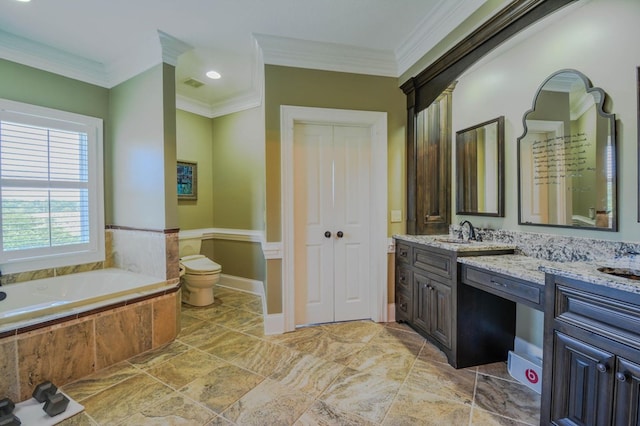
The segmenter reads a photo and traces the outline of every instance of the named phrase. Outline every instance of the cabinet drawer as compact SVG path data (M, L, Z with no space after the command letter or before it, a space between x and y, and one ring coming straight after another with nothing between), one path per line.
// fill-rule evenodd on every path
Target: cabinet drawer
M499 274L465 265L462 265L462 282L466 284L505 298L517 302L523 303L543 311L544 306L543 301L543 287L535 284L526 282Z
M635 347L640 347L640 306L626 301L620 300L557 283L556 288L554 315L557 321L568 323L593 332L618 342Z
M396 285L395 292L402 292L406 294L404 295L410 296L412 293L412 285L411 287L412 279L412 271L406 267L400 266L396 268Z
M395 306L396 312L396 321L405 321L409 322L412 318L412 299L410 295L406 295L397 291L395 296L396 302Z
M412 248L410 245L398 242L396 242L396 262L399 263L410 264L412 256Z
M440 276L448 278L452 278L452 257L434 252L417 248L414 248L413 266L421 269L425 271L431 272Z

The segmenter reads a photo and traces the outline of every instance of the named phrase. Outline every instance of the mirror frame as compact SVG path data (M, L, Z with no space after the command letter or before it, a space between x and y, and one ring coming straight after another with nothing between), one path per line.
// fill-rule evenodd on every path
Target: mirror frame
M553 73L543 81L538 88L534 97L531 109L527 110L523 116L523 133L517 140L517 158L518 174L517 178L518 206L518 225L540 226L586 230L593 231L618 232L618 183L617 166L618 158L617 135L615 114L604 112L604 105L607 99L606 91L598 87L593 87L589 79L582 73L574 69L561 69ZM611 214L612 218L612 223L611 227L582 227L570 225L523 222L522 217L521 147L521 141L528 134L527 122L527 118L531 113L535 111L537 101L544 86L553 78L561 73L574 73L582 80L587 94L592 94L596 108L596 113L609 121L610 132L613 149L612 169L613 173L613 205Z
M504 128L504 116L500 116L496 118L456 132L456 214L461 215L487 216L490 217L504 217L505 212L504 179L505 173L504 156L505 145ZM460 166L462 162L461 160L463 153L462 147L464 134L478 129L494 123L497 123L497 169L498 173L496 190L498 195L497 212L487 212L469 211L463 209L464 199L464 191L462 190L464 186L464 176L461 172Z

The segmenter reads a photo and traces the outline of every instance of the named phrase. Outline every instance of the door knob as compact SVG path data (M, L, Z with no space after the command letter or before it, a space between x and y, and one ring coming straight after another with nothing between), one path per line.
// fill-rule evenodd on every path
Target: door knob
M325 231L324 235L326 238L330 238L331 236L331 232L329 231Z
M337 236L338 238L342 238L344 234L343 233L342 231L338 231L337 234Z

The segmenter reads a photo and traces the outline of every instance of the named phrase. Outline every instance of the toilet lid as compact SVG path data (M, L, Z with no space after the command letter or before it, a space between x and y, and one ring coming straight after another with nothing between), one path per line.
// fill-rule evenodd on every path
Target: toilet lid
M186 256L180 259L180 262L184 267L187 274L204 274L214 272L218 272L221 270L221 266L209 259L203 255L189 255L191 256Z

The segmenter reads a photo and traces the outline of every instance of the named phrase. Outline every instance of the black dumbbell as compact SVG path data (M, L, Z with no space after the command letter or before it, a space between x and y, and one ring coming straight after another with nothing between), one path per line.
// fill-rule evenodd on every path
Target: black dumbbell
M64 394L60 393L56 393L56 394L48 396L46 401L42 409L51 417L53 417L60 414L66 410L68 406L70 401Z
M13 413L13 412L15 408L15 404L10 398L6 397L1 400L0 401L0 416L4 416Z
M0 416L0 426L17 426L21 425L21 420L20 422L19 418L12 414L8 414Z
M32 395L34 399L40 403L45 402L48 396L56 394L57 388L54 384L49 381L45 381L37 385L34 390Z

